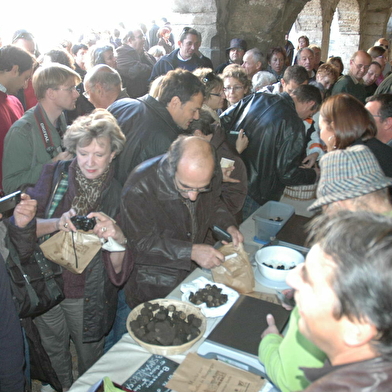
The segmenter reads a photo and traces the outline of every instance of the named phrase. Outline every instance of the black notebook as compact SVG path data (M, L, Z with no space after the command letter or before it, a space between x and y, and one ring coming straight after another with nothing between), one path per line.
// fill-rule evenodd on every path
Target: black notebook
M259 299L243 295L241 295L238 299L216 327L212 331L209 335L206 340L216 344L236 350L242 353L250 354L257 357L259 344L261 340L261 334L268 326L266 319L267 314L272 314L275 319L276 325L280 332L283 330L289 318L290 312L283 308L282 306Z

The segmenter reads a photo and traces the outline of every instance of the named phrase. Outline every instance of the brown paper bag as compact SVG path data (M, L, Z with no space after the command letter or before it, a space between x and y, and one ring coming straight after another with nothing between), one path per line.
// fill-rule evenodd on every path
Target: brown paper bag
M215 282L224 284L240 293L245 294L253 291L255 284L254 274L252 266L249 261L248 256L243 247L243 243L236 249L231 242L230 244L222 246L219 250L225 256L235 253L239 254L237 256L229 259L220 265L211 269L212 275Z
M100 249L102 245L98 236L90 232L77 231L76 233L60 231L40 245L41 248L46 258L62 266L71 272L77 274L81 274Z
M207 391L224 392L258 392L266 384L266 380L261 378L260 376L213 359L207 359L200 356L195 353L189 353L174 373L173 376L166 385L166 388L180 392L203 392Z

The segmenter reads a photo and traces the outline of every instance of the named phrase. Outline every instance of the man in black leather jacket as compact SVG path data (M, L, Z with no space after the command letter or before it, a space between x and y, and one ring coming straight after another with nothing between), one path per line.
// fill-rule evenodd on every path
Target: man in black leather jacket
M244 240L237 228L235 220L220 198L222 174L214 149L208 141L198 137L181 136L172 145L168 154L151 159L138 166L130 175L123 189L121 207L123 228L135 261L134 268L128 281L125 286L126 299L129 306L133 307L148 300L165 297L198 266L209 268L219 265L225 260L223 254L211 246L204 243L208 229L215 225L226 231L232 236L234 247Z
M222 114L221 123L230 138L230 131L244 129L249 139L249 145L241 155L247 168L248 180L248 194L243 211L244 220L251 215L257 208L270 200L279 201L286 185L298 185L313 184L317 178L316 170L301 167L302 160L305 156L306 138L303 120L317 112L321 102L321 94L315 86L303 85L293 91L292 95L285 93L274 95L266 93L255 93L245 98Z
M148 94L138 99L119 99L107 108L113 114L126 137L126 143L123 151L116 159L116 177L123 185L132 169L142 162L153 157L166 153L171 144L189 125L191 121L199 118L199 111L204 101L204 86L197 77L188 71L180 69L168 73L163 77L156 100Z

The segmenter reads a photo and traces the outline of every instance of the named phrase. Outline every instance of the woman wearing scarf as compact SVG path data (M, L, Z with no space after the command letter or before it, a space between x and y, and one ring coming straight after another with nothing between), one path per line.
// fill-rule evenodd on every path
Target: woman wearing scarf
M72 384L72 364L69 343L71 337L77 350L79 376L98 360L103 351L104 335L108 333L115 319L118 287L124 283L132 268L132 262L129 252L126 248L126 238L116 221L120 205L121 186L114 178L114 166L112 161L122 150L125 138L113 116L105 110L99 109L87 116L80 117L70 126L64 137L64 144L68 151L77 155L72 161L62 161L45 165L38 182L34 188L30 188L28 192L38 203L37 218L44 218L37 221L37 237L51 235L59 231L77 231L70 218L76 215L95 218L96 222L93 231L100 238L106 241L110 237L126 251L112 252L100 249L82 274L75 274L63 268L63 275L65 300L35 320L43 343L64 390L68 390Z

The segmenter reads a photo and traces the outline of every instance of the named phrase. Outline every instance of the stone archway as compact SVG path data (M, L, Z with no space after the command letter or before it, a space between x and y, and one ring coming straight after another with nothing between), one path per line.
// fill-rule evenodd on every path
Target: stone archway
M321 4L321 0L312 0L306 4L301 12L299 13L294 25L292 32L290 36L295 42L295 47L297 44L297 40L299 36L306 35L309 39L310 44L316 44L320 46L322 41L323 23Z
M360 42L360 8L357 0L340 0L336 7L331 25L328 55L339 56L341 57L346 71L348 68L350 59L353 53L358 50Z

